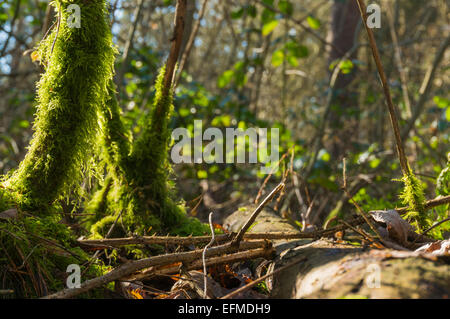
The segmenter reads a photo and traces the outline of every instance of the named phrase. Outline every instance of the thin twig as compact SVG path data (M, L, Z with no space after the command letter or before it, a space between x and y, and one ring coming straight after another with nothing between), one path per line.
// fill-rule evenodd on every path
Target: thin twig
M86 281L81 284L80 288L68 288L47 296L43 299L50 299L71 298L95 288L99 287L110 282L129 276L138 271L146 268L171 264L179 262L184 263L189 263L193 261L201 259L203 253L203 249L186 252L180 252L151 257L125 263L112 270L108 273L102 276L91 279ZM263 248L268 246L268 242L264 240L262 241L246 241L239 243L238 248L228 243L223 245L212 247L206 252L207 256L216 256L240 250Z
M362 216L365 221L375 233L380 240L382 239L382 238L377 229L373 224L370 219L371 217L366 216L366 214L353 198L348 191L346 187L347 184L346 179L346 160L344 157L343 162L343 177L344 179L342 188L352 204L354 205L358 213Z
M209 247L215 242L215 238L214 227L212 223L212 217L213 213L211 212L209 215L209 223L211 231L211 241L204 247L202 255L203 270L204 282L204 299L208 298L207 297L207 277L206 258L206 252Z
M427 99L431 90L432 85L434 81L435 75L442 60L445 56L445 52L450 44L450 33L441 44L437 52L432 64L428 69L425 76L419 91L420 96L418 101L415 105L413 109L413 114L412 116L404 128L401 135L402 139L406 139L413 128L416 121L425 109L424 106Z
M275 166L274 165L268 175L263 182L263 183L260 188L256 197L254 203L257 204L262 193L268 181L280 164L284 159L287 155L289 151L285 153L284 153L278 161Z
M367 18L366 7L363 0L356 0L358 3L362 19L368 35L370 44L375 62L381 81L384 93L386 100L391 122L394 132L396 146L401 168L404 175L408 175L410 172L409 165L405 153L403 146L396 112L395 107L393 103L387 79L384 69L382 65L381 60L378 49L372 29L367 25Z
M256 0L257 3L269 10L276 13L280 14L286 19L291 21L297 25L305 31L309 33L323 44L326 46L330 46L338 52L342 53L343 52L332 43L329 42L320 35L314 31L310 28L303 24L303 20L306 20L307 16L309 16L309 14L306 16L300 19L295 19L283 13L283 12L261 0Z
M213 257L206 259L206 266L208 267L221 264L229 264L242 261L255 259L262 257L269 260L274 252L273 246L269 246L261 248L245 250L240 252L222 255L217 257ZM165 266L159 267L151 267L143 270L124 279L134 281L150 278L154 276L166 275L178 273L180 270L180 265L175 265L169 267ZM203 265L203 260L196 260L192 262L183 264L185 271L202 269Z
M266 204L270 202L277 193L283 189L285 185L284 183L280 183L261 203L255 210L248 219L246 223L245 223L231 243L233 245L239 245L239 242L243 239L244 235L251 225L252 225L259 214L265 206Z
M356 233L363 237L365 239L369 241L370 242L376 243L376 241L373 237L366 233L357 229L357 228L347 223L347 222L343 220L339 221L339 222L345 225L351 229Z
M426 234L433 229L448 221L450 221L450 217L447 218L433 225L423 232L422 235L425 235Z
M59 3L60 2L57 2L58 6L58 16L57 27L55 37L53 41L50 53L48 60L49 61L50 61L53 51L55 44L59 34L60 27L62 16L61 11L61 7Z
M16 3L14 14L12 20L10 24L10 32L8 32L8 34L7 38L4 43L3 47L0 53L0 57L3 57L5 53L10 40L11 36L13 36L14 31L15 23L18 17L20 10L20 8L21 0L17 0Z

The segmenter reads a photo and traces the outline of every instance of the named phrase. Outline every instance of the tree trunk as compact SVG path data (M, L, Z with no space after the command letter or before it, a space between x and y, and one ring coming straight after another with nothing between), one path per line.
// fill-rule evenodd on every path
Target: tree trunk
M338 75L333 89L333 93L330 121L333 132L332 148L331 152L334 158L338 159L341 154L344 154L350 143L348 143L357 131L357 121L353 121L351 125L343 125L342 121L342 117L352 115L357 109L357 102L356 93L351 91L348 87L355 77L356 73L355 66L351 71L345 74L341 72ZM347 0L343 1L335 0L333 4L331 27L328 37L332 45L329 54L327 66L328 71L331 64L345 57L348 60L353 60L356 56L357 51L353 48L355 44L357 27L360 20L360 15L356 1L352 0Z

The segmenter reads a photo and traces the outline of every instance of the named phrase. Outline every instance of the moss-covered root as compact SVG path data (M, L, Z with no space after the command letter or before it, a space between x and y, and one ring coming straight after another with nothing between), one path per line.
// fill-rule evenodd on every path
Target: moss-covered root
M28 153L18 169L9 180L5 182L5 186L19 193L18 202L21 207L35 210L39 209L43 210L59 196L79 183L82 172L86 167L87 159L98 128L97 112L99 107L108 96L108 84L113 76L113 67L115 52L112 41L112 37L107 19L106 1L102 0L89 1L79 0L56 0L55 6L61 19L59 28L55 27L50 35L40 43L37 52L42 63L45 67L45 71L38 84L38 109L34 124L34 133ZM81 20L81 28L71 27L68 22L73 11L68 11L67 7L72 4L80 6Z

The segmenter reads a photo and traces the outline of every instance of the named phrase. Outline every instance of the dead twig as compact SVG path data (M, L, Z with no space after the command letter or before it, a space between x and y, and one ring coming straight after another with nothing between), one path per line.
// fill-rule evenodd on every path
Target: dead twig
M259 214L268 202L270 202L277 193L283 189L285 185L284 183L280 183L261 203L255 210L244 225L233 239L231 243L231 245L236 246L238 246L241 240L243 239L244 235L251 225L252 225Z
M353 198L350 194L347 188L346 175L346 160L344 157L343 162L343 183L342 188L345 193L349 199L349 200L355 207L357 211L361 216L364 220L374 232L381 241L382 238L377 229L373 224L371 220L370 219L371 217L366 216L366 214Z
M401 168L404 175L408 175L410 172L409 165L407 160L402 142L402 138L400 132L396 111L392 99L386 75L384 69L382 65L381 60L378 49L372 29L367 25L367 18L366 7L363 0L356 0L358 3L362 19L368 35L370 44L375 62L380 78L382 84L383 90L385 97L395 138L397 151L400 163Z
M450 217L447 218L433 225L423 232L421 235L425 235L426 234L433 229L439 226L448 221L450 221ZM419 237L417 238L416 238L415 242L416 242Z
M268 247L247 250L240 252L235 253L227 254L217 257L213 257L206 259L206 266L208 267L223 264L229 264L242 261L260 258L270 259L274 251L273 246L266 246ZM138 273L124 279L128 281L133 281L138 280L147 279L153 276L167 275L179 273L180 269L180 265L176 265L168 267L152 267L143 270ZM190 263L184 265L184 270L188 271L202 269L203 265L203 260L197 260Z
M209 223L211 231L211 241L204 247L202 255L203 270L204 280L204 299L208 298L207 297L207 278L206 259L206 252L207 250L215 241L214 227L212 223L212 217L213 213L211 212L209 215Z
M201 258L203 253L203 249L186 252L180 252L171 254L167 254L128 262L114 269L105 275L83 282L79 288L66 289L45 297L43 299L51 299L70 298L113 281L126 277L142 269L154 266L159 266L171 264L179 262L184 263L188 263ZM237 248L229 243L223 245L212 247L206 252L206 256L216 256L240 250L252 249L264 247L267 247L268 242L264 240L265 241L246 241L239 243Z

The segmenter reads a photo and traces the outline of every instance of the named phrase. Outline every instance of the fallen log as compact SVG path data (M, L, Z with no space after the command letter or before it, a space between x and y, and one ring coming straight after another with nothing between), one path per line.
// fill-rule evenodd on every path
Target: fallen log
M270 298L427 298L448 298L450 294L450 256L446 255L437 256L427 253L408 251L400 251L389 249L374 249L367 247L352 245L329 238L324 238L316 240L277 240L275 247L278 257L268 266L267 273L272 272L299 258L305 258L305 260L266 279L266 284L270 291ZM300 232L295 227L289 224L267 206L261 213L250 230L251 233L262 233L270 231L277 231ZM230 231L236 231L241 227L244 211L240 210L226 218L224 224L228 225Z

